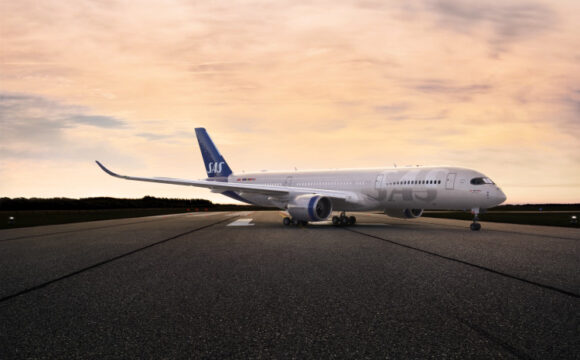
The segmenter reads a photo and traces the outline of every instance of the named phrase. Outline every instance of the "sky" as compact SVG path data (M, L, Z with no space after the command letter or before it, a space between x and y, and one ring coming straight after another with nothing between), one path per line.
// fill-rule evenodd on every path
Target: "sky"
M118 173L139 176L158 176L194 179L206 177L194 131L195 127L205 127L234 171L383 167L414 165L451 165L477 169L492 178L507 193L507 203L580 203L580 2L576 0L522 1L407 0L319 1L227 1L33 0L0 0L0 197L89 197L93 196L206 198L218 202L234 202L228 198L197 188L125 181L107 176L93 162L99 160Z

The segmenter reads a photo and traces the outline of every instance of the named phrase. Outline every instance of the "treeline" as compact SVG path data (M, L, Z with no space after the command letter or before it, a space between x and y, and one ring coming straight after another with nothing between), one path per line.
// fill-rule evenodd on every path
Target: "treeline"
M125 199L106 197L96 197L76 199L66 198L0 198L0 210L89 210L112 209L146 209L177 208L190 209L194 211L222 210L246 209L250 206L238 205L213 204L211 201L203 199L181 199L159 198L150 196L146 196L140 199Z
M512 205L501 205L488 210L515 211L576 211L580 210L580 204L534 204Z

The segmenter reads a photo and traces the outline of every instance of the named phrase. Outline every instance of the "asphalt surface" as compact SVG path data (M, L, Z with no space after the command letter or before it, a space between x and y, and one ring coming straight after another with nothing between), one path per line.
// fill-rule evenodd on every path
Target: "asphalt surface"
M330 358L481 358L580 359L580 230L516 225L484 223L481 232L469 232L468 222L428 218L401 220L373 214L357 214L358 223L355 227L339 228L326 224L284 228L278 211L243 213L196 213L5 230L0 231L0 359L25 358Z

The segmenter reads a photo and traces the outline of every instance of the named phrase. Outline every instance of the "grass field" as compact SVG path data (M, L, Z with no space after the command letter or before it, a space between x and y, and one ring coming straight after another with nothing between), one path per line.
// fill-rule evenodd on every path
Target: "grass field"
M173 209L121 209L99 210L37 210L15 211L0 211L0 229L81 222L114 219L139 217L169 214L184 213L188 210L181 208ZM580 216L580 211L490 211L479 217L483 221L535 225L570 227L580 228L578 224L572 224L570 220L572 215ZM465 220L472 220L472 215L467 212L441 211L425 211L423 217L445 218ZM11 216L15 218L15 222L11 225L8 220Z
M169 209L121 209L99 210L33 210L11 211L0 211L0 229L46 225L102 220L140 217L158 215L182 213L186 212L186 209L181 208ZM15 220L14 224L9 224L9 217L13 216Z
M580 228L578 224L574 224L570 221L572 216L580 217L580 211L494 211L490 211L480 216L480 221L533 225L571 227ZM440 211L425 211L423 217L446 218L465 220L473 220L473 215L468 212Z

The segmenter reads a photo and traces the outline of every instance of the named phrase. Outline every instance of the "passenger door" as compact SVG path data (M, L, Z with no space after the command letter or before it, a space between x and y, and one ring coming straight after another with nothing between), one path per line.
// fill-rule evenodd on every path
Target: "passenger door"
M387 193L385 183L385 174L379 174L376 179L375 186L376 192L377 190L377 200L381 202L385 201Z
M446 182L446 189L449 190L453 190L456 176L456 173L450 173L447 175Z

